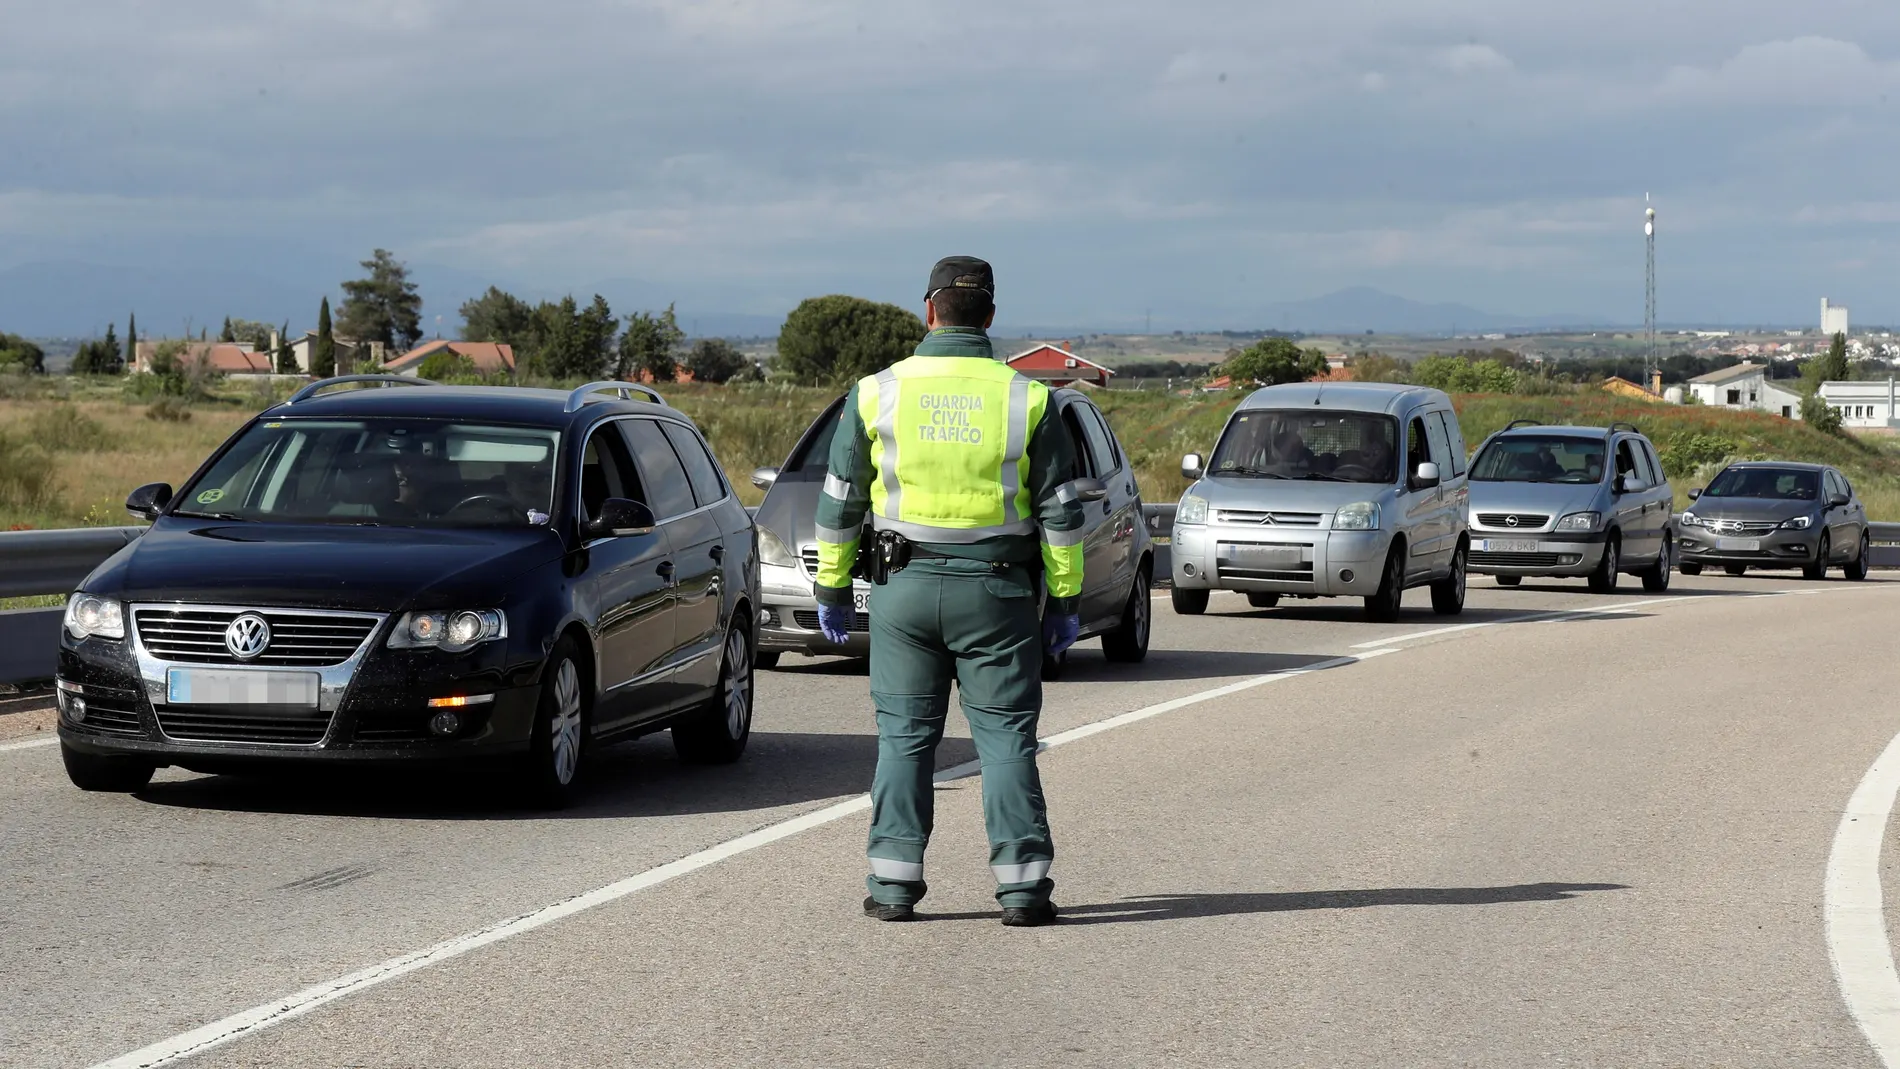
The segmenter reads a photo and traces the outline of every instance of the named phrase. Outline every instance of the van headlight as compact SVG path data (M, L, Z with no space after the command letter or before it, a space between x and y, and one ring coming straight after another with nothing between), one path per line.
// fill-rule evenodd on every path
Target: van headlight
M410 612L400 618L390 634L387 645L391 648L437 648L445 652L460 653L486 642L508 637L505 614L498 610L463 610L451 612Z
M65 630L74 638L82 640L91 637L121 639L125 638L125 616L123 603L117 600L75 592L67 602L64 621Z
M1367 531L1380 529L1380 505L1372 500L1343 505L1334 515L1333 530L1352 530Z
M783 541L768 528L762 526L757 528L759 539L760 559L762 564L786 568L798 567L798 561Z
M1595 531L1600 521L1600 514L1593 511L1587 511L1568 514L1562 517L1555 526L1554 530L1560 532L1591 532Z
M1175 518L1176 523L1192 525L1206 524L1208 515L1208 501L1201 497L1190 494L1183 497L1179 503Z

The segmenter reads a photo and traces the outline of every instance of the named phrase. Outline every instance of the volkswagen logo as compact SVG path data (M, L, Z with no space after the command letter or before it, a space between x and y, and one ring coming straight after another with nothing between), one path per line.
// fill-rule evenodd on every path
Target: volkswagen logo
M1518 516L1513 514L1514 515L1508 515L1505 520L1505 525L1512 528L1519 526L1520 522Z
M237 617L226 627L224 638L226 647L235 658L241 661L251 660L265 652L271 641L271 632L267 621L261 616L254 613L247 613Z

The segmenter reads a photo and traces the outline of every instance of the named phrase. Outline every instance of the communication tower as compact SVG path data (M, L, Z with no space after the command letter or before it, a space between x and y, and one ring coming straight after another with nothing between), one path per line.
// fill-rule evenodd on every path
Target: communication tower
M1656 338L1655 226L1656 212L1652 205L1645 209L1646 265L1645 327L1645 358L1644 384L1647 388L1653 383L1659 366ZM1645 193L1646 206L1649 201L1649 194Z

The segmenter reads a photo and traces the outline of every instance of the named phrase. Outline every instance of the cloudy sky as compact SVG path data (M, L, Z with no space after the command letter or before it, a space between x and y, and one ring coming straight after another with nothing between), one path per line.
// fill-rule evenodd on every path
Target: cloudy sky
M0 0L0 269L49 260L334 281L375 245L444 275L544 292L606 286L703 312L780 313L805 295L843 291L915 305L934 257L964 251L994 260L1009 322L1254 326L1267 306L1355 285L1502 312L1642 320L1642 196L1656 195L1664 320L1806 323L1824 293L1855 308L1855 320L1899 322L1900 6L1891 0L1326 0L1088 0L875 0Z

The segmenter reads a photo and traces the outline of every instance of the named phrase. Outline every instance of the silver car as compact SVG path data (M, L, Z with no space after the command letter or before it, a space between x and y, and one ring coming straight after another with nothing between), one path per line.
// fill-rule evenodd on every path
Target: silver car
M1704 489L1690 490L1691 505L1677 520L1683 574L1698 575L1704 566L1719 566L1737 577L1752 568L1802 568L1806 579L1823 580L1830 565L1838 564L1849 581L1866 578L1870 539L1865 510L1846 477L1839 470L1821 465L1783 462L1748 462L1729 465Z
M1248 396L1230 417L1207 463L1196 453L1183 457L1182 475L1196 481L1179 502L1172 537L1172 602L1178 614L1201 614L1215 589L1243 591L1255 607L1274 607L1282 597L1359 596L1374 620L1397 619L1405 588L1430 585L1434 610L1453 615L1464 609L1467 557L1465 448L1456 415L1446 393L1424 387L1371 383L1298 383L1265 387Z
M1081 636L1099 636L1109 661L1142 661L1148 648L1153 550L1132 465L1099 409L1079 390L1058 389L1051 391L1052 410L1072 439L1077 466L1072 478L1098 481L1105 492L1091 501L1085 493L1084 580L1081 614ZM840 396L812 423L780 468L761 468L752 474L753 484L768 492L754 515L760 539L762 617L756 661L761 668L774 667L783 652L869 657L868 583L857 582L858 626L845 644L834 644L819 631L813 587L818 558L814 522L818 496L827 472L830 446L844 400ZM1061 665L1059 661L1045 664L1045 675L1052 678Z
M1472 463L1468 511L1472 543L1470 570L1495 576L1501 586L1518 586L1525 577L1584 577L1593 592L1612 593L1625 571L1640 576L1646 590L1657 592L1668 589L1675 552L1670 522L1673 493L1652 445L1633 425L1620 423L1604 428L1541 425L1520 419L1484 441Z

